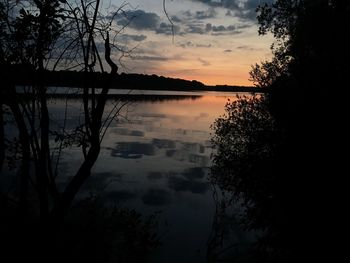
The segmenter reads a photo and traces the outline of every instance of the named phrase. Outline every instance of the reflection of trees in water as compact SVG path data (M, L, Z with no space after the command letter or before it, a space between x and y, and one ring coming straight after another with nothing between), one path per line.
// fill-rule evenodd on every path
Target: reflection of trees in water
M125 101L136 102L161 102L176 101L189 100L193 101L202 98L202 96L200 95L164 95L152 94L148 95L138 94L132 94L128 95L124 94L107 94L108 100L115 100L125 102ZM71 94L73 93L63 94L56 93L52 94L48 94L47 96L53 98L61 98L73 100L75 99L78 100L78 99L83 97L82 94Z
M210 180L217 190L215 197L217 205L213 234L209 244L208 256L214 261L221 257L241 259L253 256L253 239L247 237L256 234L254 243L259 246L262 252L277 250L275 246L269 244L276 233L275 217L278 212L276 208L276 186L277 182L272 171L275 158L275 149L278 145L282 133L278 132L275 126L274 121L268 110L265 97L251 96L253 97L241 97L236 101L226 104L226 114L216 120L213 126L215 133L212 140L215 150L211 172ZM239 235L247 236L240 240ZM243 233L243 229L248 232Z
M215 211L212 229L207 245L207 262L237 262L246 261L253 262L250 254L252 251L253 242L257 240L252 234L242 228L240 220L242 219L242 207L233 202L231 197L232 193L225 191L213 184L213 196L215 204Z

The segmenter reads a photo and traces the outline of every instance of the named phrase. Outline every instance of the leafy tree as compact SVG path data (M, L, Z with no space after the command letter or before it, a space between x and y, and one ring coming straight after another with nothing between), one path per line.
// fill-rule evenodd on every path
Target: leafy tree
M214 160L212 180L231 196L229 200L244 204L242 222L248 229L263 232L256 244L260 255L259 262L295 262L301 258L312 261L328 256L336 257L330 240L336 238L332 229L337 224L332 216L340 212L331 205L330 212L326 212L324 206L332 200L334 205L339 200L333 190L342 188L339 184L342 164L341 149L346 137L344 133L346 114L344 96L334 98L338 90L342 91L347 84L346 73L350 71L348 41L343 32L350 32L350 1L312 0L294 1L290 0L278 0L270 4L265 4L258 7L259 34L270 32L274 35L276 41L272 47L273 59L253 67L251 78L257 86L267 89L268 93L260 98L240 99L226 106L226 115L215 122L213 143L217 151Z

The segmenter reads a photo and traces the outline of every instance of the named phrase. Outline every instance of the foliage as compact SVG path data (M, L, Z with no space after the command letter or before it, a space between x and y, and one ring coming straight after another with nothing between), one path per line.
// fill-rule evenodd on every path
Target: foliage
M260 5L257 9L260 34L272 33L275 38L275 42L271 48L274 56L271 62L264 63L260 66L254 67L251 73L252 79L259 85L264 86L271 75L270 84L276 81L276 77L285 75L289 78L288 82L296 80L299 87L304 86L313 86L309 88L305 87L305 91L309 90L318 89L317 85L321 85L325 86L325 82L320 77L325 78L327 83L331 85L335 80L342 84L341 76L349 67L348 63L346 62L350 55L346 48L349 44L349 40L345 39L343 34L350 29L350 22L348 18L350 11L350 6L347 1L337 0L302 0L298 1L290 0L278 0L270 4L266 4ZM260 76L264 76L265 81L259 82Z
M33 258L43 257L51 262L61 262L68 259L92 263L103 262L121 262L119 263L145 261L150 252L157 248L160 244L159 237L156 233L158 227L157 214L155 213L148 216L144 216L134 210L118 206L106 206L100 198L93 196L80 200L73 205L59 229L54 238L48 237L45 241L50 243L47 247L47 251L41 250L40 244L42 236L38 234L41 227L34 218L28 218L23 222L20 221L16 213L16 205L4 196L0 194L0 203L3 215L0 220L1 245L3 249L3 257L11 258L15 261L21 261Z
M257 242L257 247L262 257L258 262L294 262L303 257L311 261L321 258L320 252L332 254L330 241L335 237L331 230L320 231L320 226L332 229L334 221L331 215L324 210L324 204L331 200L337 203L339 199L333 197L329 193L330 185L336 190L341 157L340 150L346 138L343 134L346 102L343 97L334 99L334 93L348 85L345 76L350 69L349 60L349 41L343 33L350 31L350 1L312 0L278 0L270 4L265 4L257 8L260 34L272 33L276 41L272 48L273 60L253 67L251 78L257 86L267 88L269 92L259 102L256 98L235 102L226 107L227 115L217 120L214 125L215 134L213 141L217 149L214 159L212 179L238 203L243 202L243 224L252 230L260 230L263 234Z
M62 23L62 10L60 7L60 1L46 1L42 0L32 1L5 1L1 0L0 9L1 36L1 52L3 55L3 63L15 63L30 64L35 68L39 68L39 60L45 59L50 52L55 42L61 33Z
M269 172L271 168L270 164L274 160L275 150L280 140L281 134L277 129L275 122L269 111L267 101L264 96L254 96L250 97L238 97L235 101L227 103L225 108L226 114L216 120L213 126L215 133L212 138L212 143L215 150L213 161L211 180L222 189L231 193L236 201L244 202L249 208L252 211L271 196L273 189L273 175ZM248 229L258 229L267 227L266 222L260 222L260 218L251 217L247 220L244 223ZM262 174L267 175L267 177L261 177Z
M66 219L63 227L57 242L57 251L65 251L65 256L62 252L61 261L68 257L78 260L83 260L89 262L123 262L138 261L143 259L148 256L149 252L161 245L156 234L157 227L156 214L148 216L143 216L134 210L117 206L108 207L98 197L92 196L76 203L72 208Z
M275 58L271 61L269 61L261 62L261 64L257 64L257 63L254 65L249 73L250 75L250 79L254 84L256 86L260 88L268 89L276 80L284 74L287 74L286 65L285 63L281 63Z

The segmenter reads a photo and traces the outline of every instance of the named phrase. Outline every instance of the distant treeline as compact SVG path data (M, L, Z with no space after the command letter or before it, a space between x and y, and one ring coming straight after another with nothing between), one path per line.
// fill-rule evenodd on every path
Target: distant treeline
M121 73L114 76L112 80L111 89L128 89L159 90L190 91L219 91L242 92L263 92L261 88L242 86L232 86L224 85L208 86L198 81L194 80L191 81L182 79L165 77L156 75L132 74ZM18 67L11 67L11 70L5 69L11 76L16 85L27 85L34 84L38 82L42 83L48 86L67 87L80 87L93 85L96 87L101 87L110 80L110 75L106 73L95 72L91 73L72 71L45 71L44 74L39 74L28 69L22 66Z

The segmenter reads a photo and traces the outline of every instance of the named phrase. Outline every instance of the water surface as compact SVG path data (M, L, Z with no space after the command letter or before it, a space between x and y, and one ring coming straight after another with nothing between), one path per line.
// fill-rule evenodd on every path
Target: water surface
M109 204L116 204L133 208L145 215L159 211L159 234L163 245L157 249L152 257L151 262L206 262L207 243L212 229L215 206L213 198L212 187L208 182L208 176L212 151L210 144L211 125L215 119L224 113L224 107L228 99L235 99L235 93L211 93L193 92L189 93L157 92L158 100L151 100L146 98L152 98L152 92L135 91L130 93L136 95L147 95L144 99L135 101L132 94L129 100L118 101L110 100L106 109L107 114L118 102L118 106L125 104L117 117L109 123L102 144L102 148L99 158L94 167L92 175L85 184L78 198L82 198L91 195L98 195ZM80 113L82 108L79 100L53 99L50 104L51 118L56 121L53 125L58 127L64 124L67 129L72 128L83 122L83 117ZM61 176L61 184L64 185L68 177L74 174L82 158L79 149L71 148L62 156ZM69 115L65 115L66 104ZM175 100L174 95L178 96Z

